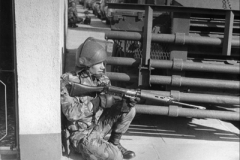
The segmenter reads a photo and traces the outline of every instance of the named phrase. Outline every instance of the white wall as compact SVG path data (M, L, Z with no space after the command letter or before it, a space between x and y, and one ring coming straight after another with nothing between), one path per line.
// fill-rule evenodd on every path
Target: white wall
M64 29L63 20L63 8L64 0L15 0L16 37L17 70L18 82L19 121L19 128L20 134L43 134L60 133L60 96L59 79L61 72L62 51L63 43L63 27Z

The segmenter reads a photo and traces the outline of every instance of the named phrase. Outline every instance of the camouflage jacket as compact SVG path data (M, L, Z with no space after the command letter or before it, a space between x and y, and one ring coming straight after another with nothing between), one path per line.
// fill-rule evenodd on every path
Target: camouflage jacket
M71 97L69 94L68 88L68 84L74 83L78 83L86 85L95 86L111 85L108 77L104 75L99 78L97 78L90 76L86 71L82 72L68 72L62 75L61 78L60 82L61 96L61 105L62 113L64 114L68 121L67 125L68 129L72 134L70 138L72 140L76 142L75 144L87 133L88 129L89 128L98 120L102 112L102 109L99 109L95 114L93 111L93 105L91 101L95 97L88 95L90 96L78 97Z

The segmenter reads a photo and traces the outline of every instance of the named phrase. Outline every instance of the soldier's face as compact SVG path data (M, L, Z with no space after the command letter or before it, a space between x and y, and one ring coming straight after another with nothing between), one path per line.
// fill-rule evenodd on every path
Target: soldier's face
M96 64L92 66L91 66L89 70L91 74L96 75L100 75L104 74L105 68L104 62L102 62L97 64Z

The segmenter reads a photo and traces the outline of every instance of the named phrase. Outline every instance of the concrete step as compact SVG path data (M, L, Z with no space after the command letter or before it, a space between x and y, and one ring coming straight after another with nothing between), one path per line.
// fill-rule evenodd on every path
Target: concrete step
M7 150L2 148L1 150L0 148L0 160L19 160L18 151L16 150Z

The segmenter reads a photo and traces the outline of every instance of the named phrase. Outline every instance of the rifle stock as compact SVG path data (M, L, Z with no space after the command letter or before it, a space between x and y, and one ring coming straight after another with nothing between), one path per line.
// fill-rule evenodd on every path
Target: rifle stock
M85 96L90 95L94 93L98 93L103 92L105 87L101 87L89 86L81 84L76 83L72 83L71 86L71 90L69 95L73 97L76 96Z

